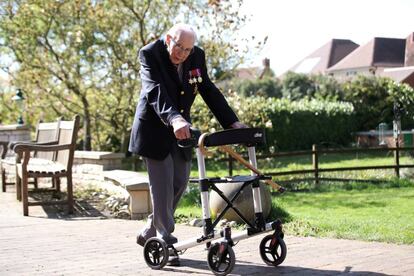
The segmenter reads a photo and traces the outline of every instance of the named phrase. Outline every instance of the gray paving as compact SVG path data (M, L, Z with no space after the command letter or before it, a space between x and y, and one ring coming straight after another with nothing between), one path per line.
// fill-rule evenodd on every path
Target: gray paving
M166 267L159 271L148 268L144 261L141 248L134 243L137 230L143 226L143 222L130 220L106 219L95 212L88 212L87 208L81 212L84 216L57 216L42 207L30 207L30 217L23 217L21 203L16 202L14 192L0 193L0 275L188 275L213 275L206 263L206 252L202 245L187 250L181 257L181 267ZM285 239L288 249L287 257L284 263L278 267L265 266L259 255L258 246L264 234L238 242L235 247L236 263L232 275L337 275L341 274L364 275L414 275L414 245L401 245L347 240L286 236ZM178 225L175 233L181 240L200 236L201 228Z

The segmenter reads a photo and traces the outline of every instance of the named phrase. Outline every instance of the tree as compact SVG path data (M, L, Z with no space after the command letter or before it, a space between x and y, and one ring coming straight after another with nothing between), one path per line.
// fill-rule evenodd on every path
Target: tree
M311 99L315 93L316 89L315 84L308 75L304 74L300 74L291 72L288 72L284 78L283 77L282 86L283 86L282 91L284 98L292 100L298 100L304 98Z
M252 96L253 97L258 96L269 97L282 98L282 88L280 83L278 79L266 77L262 79L252 80L248 80L236 81L234 84L235 89L239 94L243 96L248 97Z
M317 75L312 75L311 78L312 80L315 84L315 92L314 97L321 100L336 101L340 101L344 100L344 93L340 82L332 76L321 75L319 74Z
M138 52L141 47L162 35L176 21L186 21L195 25L199 31L199 44L205 48L211 70L232 68L240 62L234 37L246 18L239 16L238 8L243 1L190 1L186 4L182 1L162 0L155 1L145 0L76 0L68 1L30 0L9 0L0 2L0 48L2 53L12 57L16 63L3 69L9 72L14 86L22 89L27 97L27 118L32 124L39 119L51 120L58 116L70 117L76 113L82 115L83 121L81 134L84 150L126 150L129 139L129 133L138 94L140 89Z
M395 103L404 108L404 114L406 117L403 121L403 127L411 128L414 127L413 120L413 116L414 92L412 88L405 84L399 84L388 78L376 77L358 76L357 78L343 83L344 94L345 100L350 102L354 105L359 124L358 129L363 130L374 129L382 122L392 122L394 117L393 112L393 108Z

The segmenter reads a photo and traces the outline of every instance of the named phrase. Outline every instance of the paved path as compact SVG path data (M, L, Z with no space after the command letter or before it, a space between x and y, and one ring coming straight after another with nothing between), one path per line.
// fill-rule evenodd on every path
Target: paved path
M143 222L103 218L84 210L83 214L88 213L83 217L51 216L41 207L30 207L30 217L22 217L21 204L14 199L14 192L0 193L0 275L172 275L212 275L206 263L207 252L200 246L189 249L181 257L181 267L166 267L160 271L151 270L145 264L142 254L142 248L135 244L135 233L143 226ZM258 250L258 246L264 234L238 242L234 249L236 256L236 264L232 275L336 275L341 274L364 275L414 275L414 246L344 240L307 238L289 236L285 237L288 253L285 261L280 267L269 267L262 262ZM174 233L181 239L200 236L201 228L189 227L179 225Z

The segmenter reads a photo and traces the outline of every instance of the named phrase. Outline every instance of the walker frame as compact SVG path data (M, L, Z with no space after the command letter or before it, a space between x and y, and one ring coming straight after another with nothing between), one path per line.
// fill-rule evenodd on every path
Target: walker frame
M144 257L147 265L153 269L162 269L167 263L170 252L181 254L187 249L199 245L206 244L208 251L207 261L210 269L215 275L227 275L232 271L235 264L235 255L232 248L238 241L273 230L273 233L264 237L261 242L259 247L261 258L267 265L278 266L284 261L287 253L287 248L283 239L284 235L282 228L282 223L280 219L266 223L263 214L259 180L270 180L272 178L252 171L251 175L220 178L206 178L205 158L208 154L207 147L214 147L226 145L243 145L247 147L250 164L257 169L257 164L255 146L265 143L265 134L263 129L257 128L244 128L227 130L201 135L196 131L192 131L192 139L183 142L180 146L185 147L194 146L196 150L199 178L189 180L199 184L202 208L203 234L197 238L181 241L168 246L162 239L155 237L148 240L144 246ZM253 224L233 205L235 201L247 186L252 186L255 219ZM218 232L215 228L226 212L232 208L236 213L248 226L246 230L232 234L231 228L228 224ZM214 221L211 218L209 202L209 190L215 191L227 204ZM215 184L220 183L229 183L231 182L242 182L243 184L231 199L227 198Z

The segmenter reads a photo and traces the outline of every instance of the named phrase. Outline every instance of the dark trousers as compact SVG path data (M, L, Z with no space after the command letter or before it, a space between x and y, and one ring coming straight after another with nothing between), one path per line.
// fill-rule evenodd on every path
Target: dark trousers
M183 157L182 153L176 145L169 155L163 160L156 160L148 158L145 158L149 179L149 183L153 209L153 213L148 216L148 220L145 228L141 231L141 235L146 239L156 236L157 232L160 237L164 239L168 243L173 243L175 239L171 234L174 230L175 226L174 217L174 213L179 200L186 189L189 177L191 166L191 161L186 161Z

